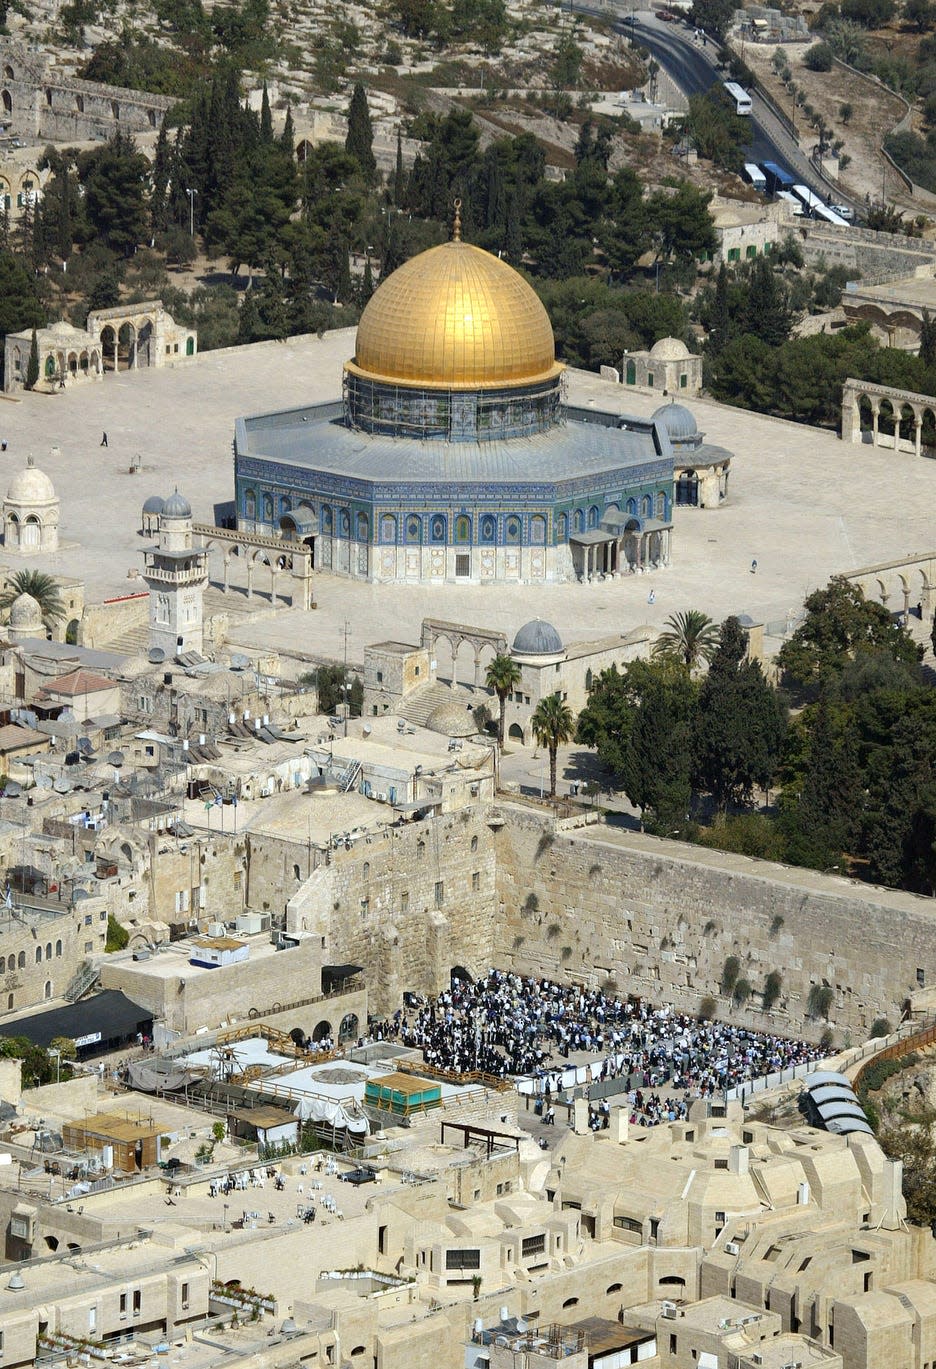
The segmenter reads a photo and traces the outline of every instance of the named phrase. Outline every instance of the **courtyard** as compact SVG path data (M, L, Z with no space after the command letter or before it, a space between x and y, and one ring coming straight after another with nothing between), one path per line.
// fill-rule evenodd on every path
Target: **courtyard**
M662 623L671 613L694 606L719 619L733 612L770 624L775 635L799 609L805 596L836 572L929 550L936 463L884 450L842 444L834 434L695 399L689 404L708 440L734 452L727 502L717 510L676 509L672 566L649 574L586 584L373 586L316 573L316 610L305 612L283 604L272 612L263 575L258 573L249 617L241 588L229 596L234 612L230 640L237 645L309 657L341 658L348 624L348 661L359 664L365 644L388 637L416 642L424 615L502 629L510 639L522 623L535 615L553 621L566 644ZM30 455L54 482L62 503L60 551L31 559L28 565L84 580L90 602L142 591L140 509L146 497L179 488L191 501L196 519L210 523L233 495L231 444L235 417L339 396L342 363L353 351L354 333L350 330L204 354L183 367L109 376L100 384L76 384L54 395L26 394L0 408L4 488ZM647 416L664 401L662 394L634 393L585 372L569 372L569 402ZM438 672L445 678L449 662L441 651Z

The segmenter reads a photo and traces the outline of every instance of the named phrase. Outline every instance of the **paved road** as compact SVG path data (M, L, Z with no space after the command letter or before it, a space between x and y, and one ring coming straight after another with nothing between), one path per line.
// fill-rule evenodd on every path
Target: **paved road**
M635 14L633 23L621 21L617 26L620 32L632 36L648 49L668 74L687 95L705 93L724 78L716 66L719 53L718 45L711 40L704 45L694 41L691 30L680 23L664 23L648 10ZM775 160L786 166L804 183L825 199L831 188L824 183L796 142L758 93L752 93L751 142L750 161ZM836 191L836 199L848 200Z

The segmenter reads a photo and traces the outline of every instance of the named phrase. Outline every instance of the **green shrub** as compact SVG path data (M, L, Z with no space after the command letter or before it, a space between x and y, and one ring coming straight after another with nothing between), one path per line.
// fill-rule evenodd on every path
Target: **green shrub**
M815 984L810 987L807 1005L807 1015L812 1018L823 1018L827 1019L834 1000L833 990L828 986Z
M808 49L803 58L804 64L809 70L816 72L828 72L832 69L833 53L831 47L826 42L818 42Z
M893 1032L893 1027L887 1018L879 1017L874 1020L869 1031L868 1040L888 1036Z
M736 956L729 956L726 960L723 969L720 982L721 993L727 996L732 993L738 980L740 969L740 962Z
M736 1006L740 1006L744 1004L750 996L752 992L752 987L749 981L745 978L738 978L734 986L732 996L733 1001Z
M765 1010L769 1010L780 998L782 986L782 974L777 971L771 971L766 977L763 992L763 1005Z
M714 997L710 995L706 995L702 999L699 1006L698 1015L700 1021L709 1021L714 1019L717 1011L717 1003Z
M129 944L129 933L117 920L113 915L109 913L107 921L107 931L105 945L105 952L115 952L123 949Z

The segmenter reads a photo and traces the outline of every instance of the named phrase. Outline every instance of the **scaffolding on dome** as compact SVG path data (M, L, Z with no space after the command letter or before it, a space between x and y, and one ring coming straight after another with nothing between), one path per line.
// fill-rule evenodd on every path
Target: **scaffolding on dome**
M565 375L521 389L469 390L438 389L399 385L391 381L370 380L347 370L343 374L343 396L345 419L351 429L393 437L458 442L483 442L532 436L565 423Z

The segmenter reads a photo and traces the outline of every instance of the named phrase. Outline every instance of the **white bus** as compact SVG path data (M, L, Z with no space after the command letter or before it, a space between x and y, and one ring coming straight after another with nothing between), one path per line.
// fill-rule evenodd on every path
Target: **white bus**
M794 216L804 216L804 207L801 201L791 191L781 190L776 191L776 199L788 202L792 207L792 212Z
M750 116L752 112L752 103L751 96L738 84L734 82L724 82L723 86L727 94L734 105L736 113L743 116Z
M744 178L757 190L766 193L767 185L767 179L760 167L753 163L745 163L743 167Z
M839 226L846 226L846 220L833 210L817 195L806 186L802 184L795 184L792 188L792 192L800 201L810 217L817 218Z

